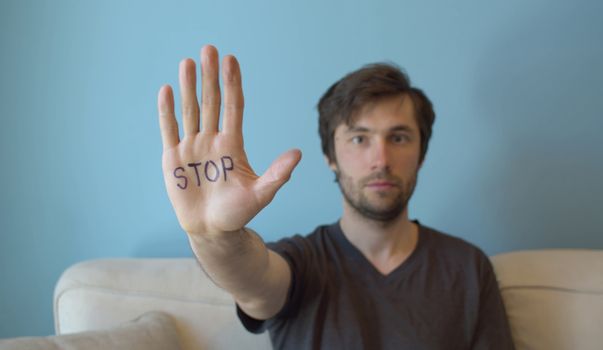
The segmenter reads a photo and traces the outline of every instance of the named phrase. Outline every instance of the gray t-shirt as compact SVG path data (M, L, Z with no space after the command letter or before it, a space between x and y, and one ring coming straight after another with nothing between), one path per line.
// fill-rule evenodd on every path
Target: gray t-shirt
M493 269L488 257L478 248L464 241L422 225L416 220L419 227L418 244L407 260L387 275L382 275L343 234L339 223L320 227L305 237L298 235L268 244L269 248L280 254L291 265L292 281L287 300L282 310L273 318L265 321L254 320L237 307L237 313L245 328L251 332L260 333L268 329L274 349L513 349L509 326Z

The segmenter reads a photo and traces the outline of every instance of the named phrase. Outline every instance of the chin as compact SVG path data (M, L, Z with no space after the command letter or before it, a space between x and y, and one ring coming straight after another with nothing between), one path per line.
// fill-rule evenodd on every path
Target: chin
M398 218L404 211L406 207L398 203L387 205L367 205L366 203L355 207L356 210L363 216L370 219L377 221L385 222L389 222L394 220Z

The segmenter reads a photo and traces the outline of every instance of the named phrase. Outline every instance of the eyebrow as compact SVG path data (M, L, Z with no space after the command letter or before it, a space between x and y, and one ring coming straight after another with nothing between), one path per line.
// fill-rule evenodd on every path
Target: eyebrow
M361 126L351 126L346 130L345 131L346 133L365 132L369 132L372 130L371 129ZM406 125L396 125L388 130L389 132L396 131L403 131L407 132L412 133L413 129L410 126Z

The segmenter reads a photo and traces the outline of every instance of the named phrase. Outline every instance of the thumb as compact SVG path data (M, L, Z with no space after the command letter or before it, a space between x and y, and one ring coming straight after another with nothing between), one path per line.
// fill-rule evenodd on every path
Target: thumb
M297 149L293 149L286 152L279 156L270 166L261 177L260 176L254 187L258 200L264 208L274 197L276 193L284 183L286 183L290 178L294 168L295 168L301 159L301 151Z

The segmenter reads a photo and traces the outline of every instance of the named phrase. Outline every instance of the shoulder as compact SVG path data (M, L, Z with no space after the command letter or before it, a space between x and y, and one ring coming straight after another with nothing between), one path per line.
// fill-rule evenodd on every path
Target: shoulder
M334 224L330 224L326 225L321 225L317 227L311 232L305 235L297 234L287 237L285 237L273 242L267 243L267 247L289 260L295 260L303 258L306 259L323 255L324 251L331 245L331 236L329 232L331 231Z
M456 265L462 265L465 267L472 265L478 267L483 267L489 264L489 259L482 249L474 244L463 239L422 224L420 224L420 234L424 244L424 248L431 257L449 264Z
M311 232L303 235L301 234L295 234L291 236L281 238L275 241L267 243L267 246L272 249L277 249L285 247L297 247L302 248L310 246L317 246L325 244L325 241L329 239L330 235L329 233L332 229L335 224L327 224L318 226Z
M421 225L421 234L423 234L424 243L420 261L427 266L427 270L431 276L440 276L443 280L451 283L451 285L460 281L464 284L467 293L474 295L479 295L484 288L489 288L496 283L494 270L491 262L488 256L477 246L463 239L435 229Z

